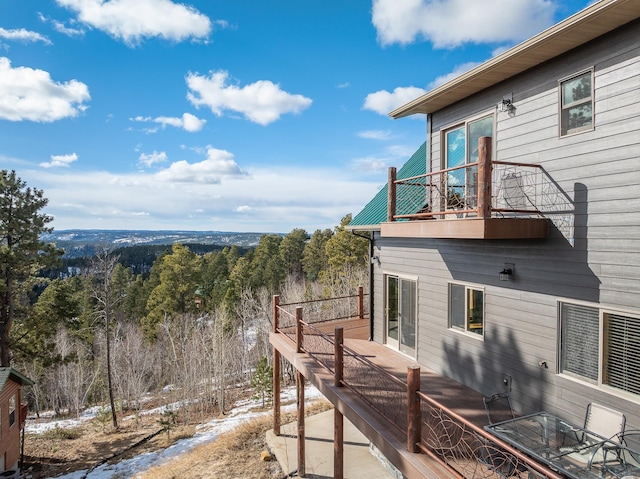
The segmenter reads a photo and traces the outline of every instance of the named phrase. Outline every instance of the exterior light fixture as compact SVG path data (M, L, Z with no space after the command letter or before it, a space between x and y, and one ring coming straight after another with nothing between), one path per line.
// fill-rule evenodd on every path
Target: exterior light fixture
M510 98L503 98L498 104L498 110L502 112L509 112L513 110L515 108Z
M508 281L512 278L513 272L511 268L504 268L499 274L499 279L502 281Z
M499 277L500 281L508 281L513 280L515 272L515 265L512 263L505 263L504 266L503 270L499 273Z

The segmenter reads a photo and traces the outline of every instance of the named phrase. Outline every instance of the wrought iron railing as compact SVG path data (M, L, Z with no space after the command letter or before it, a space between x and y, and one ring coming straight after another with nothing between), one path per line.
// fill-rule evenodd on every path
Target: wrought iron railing
M436 460L450 471L453 477L469 479L488 479L509 477L562 479L558 474L535 461L420 391L420 369L416 365L407 369L407 379L401 379L344 344L342 327L337 328L330 334L326 329L326 318L313 324L303 320L303 308L297 305L294 313L282 314L286 305L278 305L278 298L274 296L274 331L283 334L295 344L297 351L308 355L334 376L334 384L347 388L359 397L383 418L400 434L406 439L407 449L412 452L421 452ZM293 317L295 324L290 324Z

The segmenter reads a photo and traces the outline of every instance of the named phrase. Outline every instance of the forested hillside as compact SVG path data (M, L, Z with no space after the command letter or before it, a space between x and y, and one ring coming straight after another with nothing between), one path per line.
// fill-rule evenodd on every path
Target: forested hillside
M243 383L249 385L259 363L262 372L271 360L269 339L272 294L281 294L283 303L353 294L358 286L367 286L368 240L346 231L343 227L351 220L349 215L333 230L318 230L310 235L302 229L295 229L286 235L264 234L255 248L223 247L209 251L179 243L156 250L128 248L110 252L104 251L77 265L73 275L50 273L24 285L11 334L12 366L35 381L29 396L31 410L40 411L50 409L78 414L89 405L114 405L113 410L135 409L146 393L163 389L172 391L172 400L193 400L191 413L217 408L224 410L226 385ZM148 272L141 265L148 261Z

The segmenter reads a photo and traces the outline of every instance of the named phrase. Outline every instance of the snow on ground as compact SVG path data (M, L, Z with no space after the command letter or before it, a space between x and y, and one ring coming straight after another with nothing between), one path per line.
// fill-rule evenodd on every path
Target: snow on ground
M89 472L86 470L78 471L55 478L58 479L107 479L125 477L135 478L140 473L152 467L171 460L177 456L191 450L196 446L213 441L221 434L234 428L246 420L269 414L271 412L256 412L250 410L260 406L261 400L247 400L238 403L225 417L213 420L197 427L194 437L179 440L168 448L142 454L115 464L104 464ZM46 423L34 424L27 421L26 428L28 432L42 432L56 426L69 428L77 425L94 417L99 408L88 410L77 420L67 420L53 421ZM283 412L295 410L296 388L283 389L280 400L284 403L292 400L293 404L281 407ZM315 387L308 386L305 391L305 400L319 399L323 397Z

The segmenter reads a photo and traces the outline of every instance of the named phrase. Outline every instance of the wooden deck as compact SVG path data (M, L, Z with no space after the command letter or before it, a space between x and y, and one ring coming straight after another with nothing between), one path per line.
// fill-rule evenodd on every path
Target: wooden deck
M451 472L435 460L424 454L410 453L407 449L404 436L384 418L356 394L347 388L334 386L334 376L305 353L296 353L295 345L283 334L271 333L270 338L271 344L346 417L409 479L439 478L451 478ZM481 395L474 391L452 380L439 375L421 366L421 391L481 428L488 423ZM414 360L383 345L371 341L346 337L345 345L401 379L406 379L407 368L417 364Z

